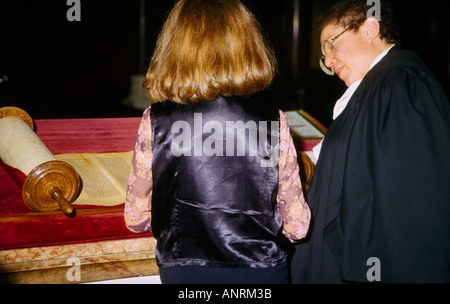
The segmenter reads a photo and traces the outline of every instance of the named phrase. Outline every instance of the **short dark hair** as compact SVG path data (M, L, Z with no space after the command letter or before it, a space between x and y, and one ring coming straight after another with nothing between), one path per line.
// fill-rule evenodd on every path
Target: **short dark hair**
M332 24L344 27L354 31L357 31L367 18L367 13L371 6L367 4L367 0L345 0L339 2L336 4L323 14L319 20L319 33L328 25ZM380 24L380 38L389 43L399 43L399 35L396 20L392 6L388 1L380 1L380 15L381 19Z

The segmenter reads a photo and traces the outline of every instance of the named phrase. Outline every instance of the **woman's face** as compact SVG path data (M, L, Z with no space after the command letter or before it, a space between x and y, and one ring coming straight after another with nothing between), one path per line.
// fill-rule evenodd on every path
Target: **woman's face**
M349 30L345 31L342 35L335 39L333 43L337 51L332 59L325 56L325 65L330 68L334 69L335 74L349 86L353 83L363 78L369 70L374 58L372 57L371 46L367 38L364 34L363 26L357 31ZM331 39L345 30L346 29L338 25L329 24L322 30L320 39L322 44L326 40L330 41Z

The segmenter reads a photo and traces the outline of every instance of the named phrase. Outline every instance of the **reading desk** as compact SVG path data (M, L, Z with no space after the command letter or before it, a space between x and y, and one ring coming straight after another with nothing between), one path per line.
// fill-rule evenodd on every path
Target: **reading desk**
M21 188L16 181L21 175L0 161L0 282L21 283L79 283L158 274L154 251L156 242L150 233L136 234L126 228L123 216L124 204L74 205L75 213L70 217L60 211L42 212L33 212L24 204ZM36 134L53 155L79 153L119 153L133 151L137 133L141 117L124 118L70 119L43 119L34 121ZM308 151L322 139L324 129L313 120L299 112L291 112L288 117L292 132L298 150ZM311 136L307 130L314 130ZM303 162L309 161L303 156ZM309 170L314 167L308 164ZM299 134L304 132L307 136Z

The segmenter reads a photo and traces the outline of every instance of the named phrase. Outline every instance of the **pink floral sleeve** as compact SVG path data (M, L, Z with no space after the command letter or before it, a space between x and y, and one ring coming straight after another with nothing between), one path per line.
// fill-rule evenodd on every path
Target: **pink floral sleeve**
M277 199L278 205L278 209L282 216L283 220L283 233L291 242L295 242L305 237L308 231L311 215L309 207L305 200L301 184L299 173L299 167L297 161L297 155L293 141L290 132L286 115L280 110L280 143L279 172L279 185Z
M137 136L130 175L128 183L124 214L125 222L128 229L134 232L145 232L151 230L151 200L153 187L152 168L152 162L153 156L151 148L151 139L150 108L148 108L143 115Z
M308 206L305 201L301 185L297 160L297 156L293 141L289 131L287 119L284 113L280 110L280 146L279 169L279 186L277 198L277 207L283 218L283 232L292 243L305 237L308 230L310 218L310 211ZM144 112L138 132L130 175L128 183L124 214L126 226L133 232L145 232L151 230L151 202L153 186L152 170L151 168L153 156L151 148L151 135L150 107Z

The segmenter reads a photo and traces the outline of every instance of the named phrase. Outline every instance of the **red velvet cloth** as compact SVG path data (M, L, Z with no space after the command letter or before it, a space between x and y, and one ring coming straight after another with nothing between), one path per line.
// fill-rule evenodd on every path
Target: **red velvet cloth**
M126 228L123 216L123 205L117 207L75 206L77 213L75 217L69 218L61 212L49 213L35 213L29 210L23 202L20 185L20 172L14 172L14 169L3 164L0 168L0 250L30 247L69 244L150 236L150 233L140 234L133 233ZM36 133L53 154L72 153L91 153L123 152L133 150L140 121L140 117L130 118L72 119L35 120ZM5 170L5 166L10 172Z
M299 142L295 142L296 147L299 146L300 151L312 151L312 148L316 146L322 139L323 138L304 138Z
M74 153L95 153L118 152L124 152L133 150L141 118L139 117L131 118L108 118L86 119L62 119L36 120L35 125L36 133L53 154Z

